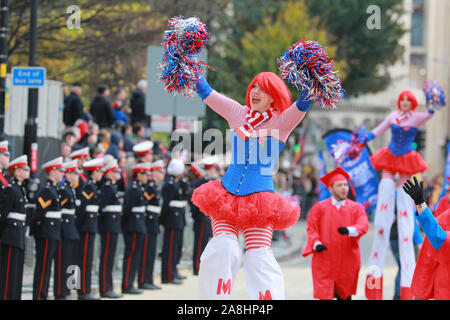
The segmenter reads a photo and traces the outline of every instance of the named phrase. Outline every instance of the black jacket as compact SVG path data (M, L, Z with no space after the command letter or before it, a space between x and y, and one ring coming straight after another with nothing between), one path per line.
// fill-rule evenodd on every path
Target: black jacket
M99 202L99 231L102 233L108 232L121 233L121 226L122 206L120 202L118 193L117 186L111 182L111 180L107 179L100 189Z
M185 217L185 213L187 202L186 185L184 182L177 180L174 176L170 175L167 180L164 184L162 188L162 196L163 202L161 211L161 215L159 220L161 225L168 228L179 229L184 228L186 224Z
M61 214L61 207L58 192L55 183L48 179L39 189L36 195L36 213L32 220L30 231L30 233L35 235L38 238L45 238L60 241L61 239L61 217L57 218L56 216L58 212Z
M60 201L62 208L62 218L61 231L63 240L79 240L79 234L75 224L76 198L75 191L66 180L63 184L58 187L58 192L60 197Z
M131 117L131 123L133 124L137 122L140 122L144 124L144 125L148 125L148 118L146 114L145 113L145 94L142 90L138 89L135 89L137 90L133 91L130 99Z
M105 128L110 128L113 124L115 119L114 115L114 111L110 101L102 94L97 94L91 102L90 108L90 112L93 117L95 122L99 125L100 129Z
M26 205L27 201L24 188L18 180L12 179L11 183L5 192L6 197L5 206L5 213L2 219L2 230L1 243L13 246L25 251L25 226L30 222L25 205ZM17 215L15 217L8 216L9 213ZM24 218L17 219L17 216Z
M64 100L63 121L66 126L73 126L75 122L79 119L84 119L85 117L83 110L83 106L81 98L76 94L72 92L70 95L66 96Z
M156 186L153 181L149 181L149 183L144 186L144 195L146 203L146 227L148 233L159 233L159 215L161 211L160 196Z
M145 219L145 203L143 186L139 184L137 180L133 180L131 184L127 188L125 192L123 207L122 226L122 232L137 232L145 234L147 232L146 228Z
M92 180L88 180L88 182L84 184L81 190L81 202L79 206L76 211L76 223L77 227L80 232L87 232L98 233L98 195L96 183Z

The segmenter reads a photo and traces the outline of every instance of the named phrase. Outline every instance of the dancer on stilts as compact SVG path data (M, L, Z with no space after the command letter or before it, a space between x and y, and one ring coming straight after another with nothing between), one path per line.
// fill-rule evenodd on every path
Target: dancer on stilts
M342 96L340 82L328 57L316 41L300 41L294 45L279 58L280 70L283 78L301 90L300 98L293 104L290 93L282 78L271 72L264 72L257 74L247 87L244 106L220 94L211 88L204 77L198 72L193 72L194 84L193 88L208 106L227 120L231 130L232 159L229 168L222 179L207 182L193 191L192 201L198 208L212 219L213 237L208 243L200 259L198 295L199 299L229 299L234 282L241 263L241 249L238 242L239 231L244 234L246 250L244 265L244 271L251 299L285 299L283 274L271 250L272 233L274 229L281 230L288 228L298 221L300 210L299 206L294 207L279 194L275 193L273 181L273 169L280 153L290 133L302 120L310 106L312 100L320 101L324 105L333 106ZM188 83L193 78L182 78L186 73L169 73L173 55L183 50L184 36L175 50L169 41L176 42L175 35L183 28L192 30L191 18L170 21L175 30L166 31L166 51L161 79L169 92L176 91L176 87ZM181 89L189 93L189 85Z
M415 257L413 241L414 225L414 205L402 187L406 180L416 173L423 173L429 168L418 152L413 149L413 142L419 127L433 116L434 112L433 108L428 108L428 112L415 112L418 102L412 90L404 90L398 95L397 106L398 110L394 111L370 133L366 135L366 140L369 141L383 133L390 128L392 136L389 146L381 149L369 158L375 170L382 170L382 178L379 184L378 195L374 224L376 234L369 259L366 280L365 294L368 300L381 300L383 289L383 272L385 256L389 243L389 237L394 218L394 206L397 205L397 222L401 268L400 289L400 297L403 301L412 299L412 294L410 288L415 266ZM396 185L394 180L397 173L398 180Z

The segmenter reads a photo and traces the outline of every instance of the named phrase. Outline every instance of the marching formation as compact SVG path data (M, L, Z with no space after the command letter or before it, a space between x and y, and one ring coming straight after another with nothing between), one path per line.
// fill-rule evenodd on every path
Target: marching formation
M157 240L161 225L164 229L161 266L161 283L181 284L184 277L179 274L177 270L182 251L183 231L186 224L185 212L193 187L217 177L215 158L204 159L200 164L192 164L185 175L186 167L181 159L172 159L166 166L163 160L152 161L152 141L144 141L133 146L136 162L132 168L131 181L124 193L120 193L116 184L122 174L116 159L90 158L88 147L70 153L70 160L63 163L63 158L59 157L41 165L47 177L37 192L35 203L29 203L22 183L30 174L27 156L23 155L11 161L7 141L1 141L0 146L0 165L7 170L7 178L0 172L1 190L1 233L0 284L2 300L21 300L25 246L27 234L35 238L35 259L32 296L34 300L46 300L49 296L50 283L53 275L53 295L56 300L70 300L75 291L79 300L96 300L100 299L92 294L92 275L94 264L94 245L96 237L100 236L100 248L98 269L99 293L102 298L119 298L126 294L141 294L145 290L157 290L162 288L154 282L154 268L157 255ZM200 256L212 234L211 224L208 218L193 208L195 234L193 268L197 276ZM116 291L113 284L113 268L116 262L119 234L123 234L124 248L121 293ZM36 210L27 210L35 204Z

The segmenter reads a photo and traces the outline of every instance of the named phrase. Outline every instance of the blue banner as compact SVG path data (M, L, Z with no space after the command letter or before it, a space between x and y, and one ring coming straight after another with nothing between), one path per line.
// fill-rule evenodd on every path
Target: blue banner
M446 186L447 186L449 182L448 179L450 176L450 142L448 142L446 148L446 159L444 171L444 179L442 189L442 191L434 206L433 211L436 209L438 203L441 198L441 197L445 195Z
M371 154L367 146L365 146L361 153L356 158L352 159L348 157L342 160L341 167L348 172L352 180L356 195L356 201L362 204L367 211L374 211L376 207L378 187L378 178L377 173L371 164L369 158ZM334 159L341 158L341 155L350 147L351 143L352 131L345 129L334 129L325 134L323 138L327 145L329 152Z

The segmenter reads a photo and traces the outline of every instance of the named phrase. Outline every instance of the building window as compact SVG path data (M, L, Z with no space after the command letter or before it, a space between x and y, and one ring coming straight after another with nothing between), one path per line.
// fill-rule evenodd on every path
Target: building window
M424 0L418 0L414 2L414 11L412 15L411 28L411 45L418 47L424 47Z

